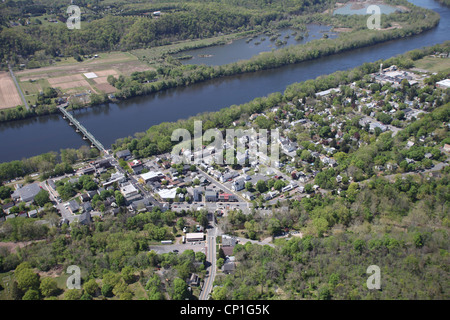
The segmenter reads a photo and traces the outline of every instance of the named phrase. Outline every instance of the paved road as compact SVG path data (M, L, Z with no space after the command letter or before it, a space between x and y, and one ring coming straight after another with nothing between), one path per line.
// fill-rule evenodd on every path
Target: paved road
M206 278L201 292L199 296L199 300L208 300L211 292L216 273L216 242L217 228L214 226L213 228L208 230L208 233L206 239L206 261L210 263L206 270L209 273Z
M11 67L9 63L8 62L8 67L12 78L16 86L19 93L26 108L29 110L29 106L25 97L22 91L20 86L19 85L17 80Z

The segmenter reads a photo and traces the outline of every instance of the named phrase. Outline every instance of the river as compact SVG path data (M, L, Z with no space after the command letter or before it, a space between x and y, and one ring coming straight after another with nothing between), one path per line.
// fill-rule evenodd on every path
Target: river
M185 87L181 87L142 97L138 97L118 103L112 103L74 112L75 117L106 146L110 146L117 138L131 136L135 133L144 131L153 125L185 118L207 111L215 111L228 106L247 102L256 97L264 96L274 92L283 92L289 84L315 78L321 75L356 67L364 63L388 58L415 49L440 43L450 39L450 9L432 0L410 0L413 4L434 10L440 14L441 18L439 25L435 28L416 36L388 42L294 65L290 65L276 69L218 79ZM77 148L86 143L59 114L0 124L0 138L2 149L0 156L0 162L15 160L51 151L58 151L64 148Z

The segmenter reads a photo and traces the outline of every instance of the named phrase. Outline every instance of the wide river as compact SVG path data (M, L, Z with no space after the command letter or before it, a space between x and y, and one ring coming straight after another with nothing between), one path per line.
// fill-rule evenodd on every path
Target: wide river
M177 88L155 94L100 106L73 112L77 119L107 147L111 145L118 138L129 136L147 130L150 126L164 122L169 122L189 117L205 111L216 111L234 104L246 103L256 97L264 96L274 92L283 92L289 84L315 78L321 75L356 67L364 63L388 58L415 49L440 43L450 39L450 9L432 0L410 0L413 4L434 10L440 14L441 18L439 25L434 29L413 37L392 41L323 58L276 69L218 79L185 87ZM86 143L81 137L59 114L0 124L0 141L1 147L0 162L15 160L65 148L77 148ZM250 45L243 41L241 46Z

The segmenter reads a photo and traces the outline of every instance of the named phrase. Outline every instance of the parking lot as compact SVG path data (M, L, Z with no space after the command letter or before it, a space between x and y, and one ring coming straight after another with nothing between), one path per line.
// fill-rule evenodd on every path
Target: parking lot
M198 242L189 243L181 244L157 245L150 246L149 251L153 250L158 254L173 252L175 251L173 250L178 250L179 254L186 250L192 250L195 252L201 252L205 253L205 241L200 241Z

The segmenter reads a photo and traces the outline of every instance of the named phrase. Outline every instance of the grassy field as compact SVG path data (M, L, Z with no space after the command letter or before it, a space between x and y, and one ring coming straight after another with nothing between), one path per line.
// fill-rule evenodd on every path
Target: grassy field
M21 87L26 97L30 104L34 104L40 91L44 90L47 87L52 87L60 89L63 94L75 94L89 91L97 93L112 93L116 90L107 83L107 76L112 75L117 76L122 75L127 76L136 71L153 70L145 62L141 61L135 56L127 52L111 52L109 53L100 53L97 57L85 58L83 62L78 62L72 57L62 59L53 65L36 69L30 69L18 71L15 73ZM88 79L84 74L91 72L97 73L98 77L94 79Z
M439 72L450 73L450 58L441 58L428 56L414 62L414 66L419 69L426 70L431 73Z

